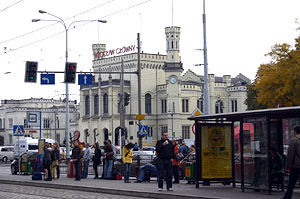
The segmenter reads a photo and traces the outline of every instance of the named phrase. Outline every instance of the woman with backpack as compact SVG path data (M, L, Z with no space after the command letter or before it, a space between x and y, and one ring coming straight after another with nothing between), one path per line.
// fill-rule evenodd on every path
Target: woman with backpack
M129 179L130 175L130 170L132 162L133 154L132 149L134 146L134 144L133 143L129 143L123 147L122 152L122 158L123 162L125 165L124 182L125 183L130 183Z

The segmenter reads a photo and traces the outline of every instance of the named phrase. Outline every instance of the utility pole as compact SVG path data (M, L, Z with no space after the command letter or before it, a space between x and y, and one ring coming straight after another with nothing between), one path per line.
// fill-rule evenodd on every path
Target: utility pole
M206 36L206 22L205 5L205 0L203 0L203 31L204 49L203 47L204 55L204 97L205 111L204 109L205 114L210 114L210 98L208 80L208 74L207 57L207 53Z
M124 62L122 58L121 72L120 75L120 101L119 105L120 111L120 126L121 128L119 130L119 145L121 149L120 151L122 151L123 140L122 139L122 132L126 133L125 132L125 113L124 108L125 110L124 101L124 67Z
M137 41L138 57L138 65L137 69L138 68L137 72L138 80L138 114L141 115L141 72L140 55L140 49L141 51L140 42L140 33L137 33ZM138 134L139 140L139 148L142 149L142 136ZM141 124L141 120L139 120L138 123L139 127Z

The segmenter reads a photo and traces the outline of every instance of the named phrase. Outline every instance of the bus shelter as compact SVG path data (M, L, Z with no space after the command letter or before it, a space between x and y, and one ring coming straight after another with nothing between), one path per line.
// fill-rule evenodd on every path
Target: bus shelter
M295 107L287 107L241 112L194 116L187 119L195 121L195 139L196 155L195 176L196 188L199 188L199 182L214 181L218 182L230 181L235 188L236 182L240 183L242 191L246 189L264 190L271 194L273 182L272 179L272 158L270 150L272 146L285 158L290 140L293 136L293 127L300 124L300 106ZM278 178L276 182L284 190L284 178Z

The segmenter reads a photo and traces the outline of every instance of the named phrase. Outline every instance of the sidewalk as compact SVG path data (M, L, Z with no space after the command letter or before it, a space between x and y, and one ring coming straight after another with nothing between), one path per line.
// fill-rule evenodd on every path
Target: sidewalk
M29 186L42 187L73 190L89 192L103 193L132 196L144 198L179 199L192 199L196 198L219 199L241 199L256 198L254 199L280 198L283 196L284 192L273 192L272 195L268 195L267 192L256 192L252 190L246 190L243 193L240 187L234 188L231 186L224 186L220 184L213 184L210 186L204 186L200 185L200 188L196 189L194 184L186 184L186 180L182 180L179 184L174 184L173 187L174 191L170 192L165 189L162 191L157 191L157 183L153 181L149 183L133 183L136 179L131 179L132 183L124 183L122 180L103 180L95 179L90 175L87 179L83 179L80 181L76 181L72 178L67 178L67 175L62 175L59 180L47 181L32 181L31 176L17 175L10 175L10 168L1 168L0 177L0 183L24 185ZM300 190L296 190L294 194L294 198L300 198Z

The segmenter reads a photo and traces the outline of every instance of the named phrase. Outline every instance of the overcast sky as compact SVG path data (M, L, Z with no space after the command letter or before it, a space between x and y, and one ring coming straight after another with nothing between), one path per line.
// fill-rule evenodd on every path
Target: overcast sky
M189 69L203 76L203 66L194 66L194 64L203 64L203 52L194 50L203 48L203 26L202 22L203 0L173 0L173 21L172 18L172 0L50 0L1 0L0 11L0 73L1 99L23 99L32 97L57 98L64 98L65 88L63 81L63 74L56 74L56 85L40 85L40 75L36 84L24 83L25 61L39 61L39 71L64 71L66 37L64 31L64 27L59 23L43 21L35 23L31 22L32 19L56 20L48 14L40 14L37 10L44 10L65 20L67 26L74 21L81 20L103 19L107 20L107 24L95 23L75 23L69 33L69 62L78 62L77 71L90 71L92 67L92 44L103 43L107 44L107 49L111 49L136 44L137 33L141 31L142 49L145 53L155 53L166 54L165 35L164 28L172 25L181 27L181 49L180 53L185 71ZM276 43L285 43L294 44L294 40L299 34L296 18L300 18L300 0L206 0L207 32L208 64L209 72L218 76L227 75L234 77L240 73L253 80L260 64L270 62L266 55ZM70 85L70 99L79 99L79 85ZM11 74L2 74L6 72L11 72Z

